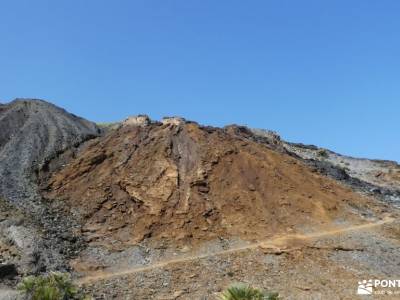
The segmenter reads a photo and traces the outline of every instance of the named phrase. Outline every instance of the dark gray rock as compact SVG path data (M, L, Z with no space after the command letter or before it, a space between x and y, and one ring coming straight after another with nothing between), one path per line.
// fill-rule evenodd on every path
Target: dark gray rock
M0 279L8 279L16 277L18 274L18 272L16 266L13 264L0 264Z
M20 210L25 217L23 226L8 226L3 223L4 231L17 246L22 253L20 266L23 273L35 273L55 269L66 269L65 257L77 252L79 241L71 236L71 232L75 225L73 219L65 216L51 204L43 200L39 192L39 171L46 167L48 162L58 157L68 149L75 148L84 142L101 134L101 130L93 123L76 116L54 105L42 100L32 99L17 99L0 107L0 198L4 199L16 210Z
M44 163L70 147L81 143L99 134L100 130L95 124L73 115L54 105L41 100L34 100L18 99L0 108L0 196L20 206L33 208L35 201L39 198L35 182L36 178L36 172Z

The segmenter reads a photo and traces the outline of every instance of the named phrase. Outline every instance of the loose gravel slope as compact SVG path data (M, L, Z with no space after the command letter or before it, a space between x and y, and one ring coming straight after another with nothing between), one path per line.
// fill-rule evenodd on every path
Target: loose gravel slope
M19 276L51 270L63 270L67 268L66 259L75 252L79 245L71 242L69 237L62 239L63 236L70 236L72 225L67 216L60 216L43 200L38 192L38 173L52 158L57 157L67 149L77 146L92 137L99 135L100 131L95 124L70 114L64 110L42 100L26 99L18 99L6 104L0 104L0 263L16 267ZM0 276L0 291L3 286L14 287L16 279L12 278L8 282Z
M17 99L8 104L0 106L0 196L19 206L33 208L33 203L38 197L37 188L35 182L35 170L57 154L69 147L80 143L100 133L95 124L75 116L56 106L41 100Z

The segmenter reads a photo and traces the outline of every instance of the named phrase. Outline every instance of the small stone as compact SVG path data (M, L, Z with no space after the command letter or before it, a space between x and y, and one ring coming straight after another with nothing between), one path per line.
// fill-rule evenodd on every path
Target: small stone
M178 290L180 291L177 291L173 293L173 297L176 298L184 294L186 292L182 290Z
M190 251L190 247L186 246L184 246L180 251L184 253L189 252Z
M251 191L255 191L256 189L254 185L252 184L251 183L248 187L249 190Z
M113 208L113 204L109 202L104 205L104 206L107 210L111 210Z

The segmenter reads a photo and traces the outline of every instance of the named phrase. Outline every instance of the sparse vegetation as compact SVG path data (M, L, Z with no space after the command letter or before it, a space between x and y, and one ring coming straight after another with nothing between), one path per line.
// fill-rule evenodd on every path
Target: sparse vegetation
M319 149L317 153L318 155L319 156L325 158L329 157L329 154L327 150L325 149L321 149L323 148Z
M95 124L97 125L97 126L102 129L111 129L117 127L119 123L117 122L100 122Z
M252 287L248 285L244 284L234 284L221 293L218 299L221 300L279 300L279 294L274 292L266 292L260 289Z
M18 290L19 290L25 294L25 298L29 300L70 300L74 299L76 300L91 299L82 295L77 287L73 284L69 275L57 272L53 272L47 275L35 276L31 276L25 277L22 281L18 286Z

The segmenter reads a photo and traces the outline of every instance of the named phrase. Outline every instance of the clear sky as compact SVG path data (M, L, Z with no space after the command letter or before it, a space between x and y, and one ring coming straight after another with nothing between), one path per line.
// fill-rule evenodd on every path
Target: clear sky
M110 121L123 119L128 115L144 113L155 119L168 115L179 115L203 124L220 126L233 123L274 130L290 141L315 144L345 154L363 157L400 160L400 0L314 0L237 1L233 0L141 0L56 0L0 0L0 102L7 102L17 97L29 97L46 99L76 114L95 121Z

